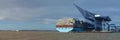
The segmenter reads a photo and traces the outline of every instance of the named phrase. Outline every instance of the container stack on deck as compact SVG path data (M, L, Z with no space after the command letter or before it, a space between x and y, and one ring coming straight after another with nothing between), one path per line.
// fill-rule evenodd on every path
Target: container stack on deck
M72 18L61 18L63 19L59 19L56 25L56 29L60 32L69 32L73 29L74 21L76 21Z

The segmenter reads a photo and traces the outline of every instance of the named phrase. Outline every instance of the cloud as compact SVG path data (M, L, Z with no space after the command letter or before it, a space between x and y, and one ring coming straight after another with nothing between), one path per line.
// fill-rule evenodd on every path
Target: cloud
M46 0L0 0L0 20L16 21L27 22L38 22L42 23L47 24L51 22L51 23L55 23L55 20L66 16L69 17L73 17L77 18L75 17L79 18L82 17L82 16L77 9L73 6L73 2L75 1L77 4L78 2L81 7L87 9L85 10L90 9L95 9L95 10L91 10L93 11L97 11L96 10L96 8L101 14L103 10L104 12L102 13L106 12L110 12L111 11L115 12L117 11L118 13L119 9L118 10L119 6L118 6L116 1L116 3L114 2L111 3L114 4L115 4L117 5L109 5L109 3L111 4L110 2L107 1L109 0L105 1L101 0L103 1L98 0L100 1L96 0L98 1L94 0L93 1L85 0L77 0L79 1L74 0L50 0L52 1ZM103 8L104 9L99 9L99 8ZM94 12L96 13L98 12Z
M51 19L45 18L47 19L43 19L42 22L39 23L48 24L52 24L57 22L57 19Z
M45 12L45 9L43 8L32 8L34 9L30 8L32 9L26 8L8 8L4 9L0 9L0 17L1 19L0 20L7 20L20 21L30 21L28 20L32 18L44 16Z
M61 5L65 5L63 3L67 4L71 2L68 2L66 1L62 3L62 1L60 2L54 2L57 0L47 1L49 0L44 1L46 0L33 0L35 1L31 0L0 0L0 9L1 7L0 12L0 20L14 21L27 22L38 22L45 23L45 24L49 22L54 22L50 19L58 18L63 16L63 13L66 13L65 17L66 16L68 16L67 13L70 13L67 11L68 12L63 11L63 9L67 10L71 10L68 8L67 9L68 5L67 7L63 6L59 6ZM58 17L55 17L56 16Z

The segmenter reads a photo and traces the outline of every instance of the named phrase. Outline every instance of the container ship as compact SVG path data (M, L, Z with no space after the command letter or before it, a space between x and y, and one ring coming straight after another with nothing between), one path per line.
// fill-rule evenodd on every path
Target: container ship
M88 11L81 8L76 4L73 5L80 11L80 12L83 16L85 20L80 20L77 18L66 17L64 18L59 19L56 24L56 30L60 32L120 32L120 26L117 26L114 24L109 23L112 21L110 17L108 16L104 16L94 13Z

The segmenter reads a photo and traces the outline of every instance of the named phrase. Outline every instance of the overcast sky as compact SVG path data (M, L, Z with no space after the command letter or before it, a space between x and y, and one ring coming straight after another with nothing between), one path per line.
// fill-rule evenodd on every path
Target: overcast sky
M107 16L110 16L113 21L110 23L120 24L120 16L119 18L120 12L120 0L0 0L0 28L1 26L0 30L18 30L16 29L21 30L44 30L42 29L47 30L45 29L50 30L55 30L55 26L56 20L57 20L64 17L73 17L81 19L83 18L79 11L77 10L73 4L74 3L78 5L82 8L91 12L96 13Z

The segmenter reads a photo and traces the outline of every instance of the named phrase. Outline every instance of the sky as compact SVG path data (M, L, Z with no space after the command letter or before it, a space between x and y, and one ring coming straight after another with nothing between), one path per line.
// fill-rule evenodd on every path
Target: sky
M76 18L83 19L82 15L80 13L73 4L74 3L78 5L82 8L91 12L94 13L100 14L106 16L110 16L110 17L112 20L111 24L112 23L114 23L118 25L120 24L120 16L119 18L120 12L120 0L0 0L0 30L55 30L55 24L58 19L65 17L71 17Z

